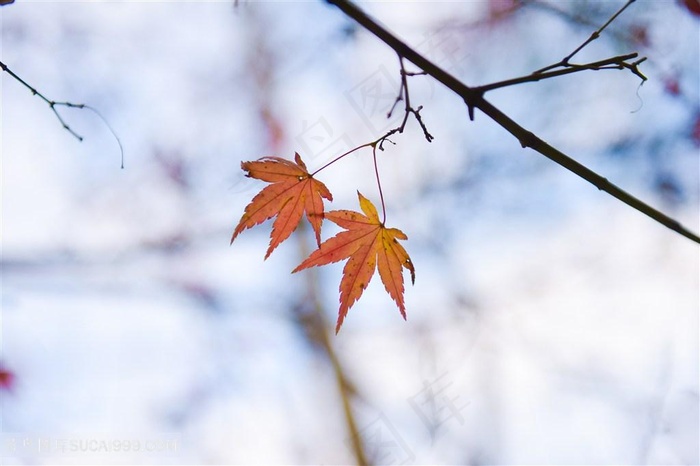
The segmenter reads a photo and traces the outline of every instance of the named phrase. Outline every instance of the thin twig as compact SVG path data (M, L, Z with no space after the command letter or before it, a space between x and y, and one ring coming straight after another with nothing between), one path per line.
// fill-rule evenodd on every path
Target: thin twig
M430 61L403 42L353 4L347 0L326 0L338 7L343 13L354 20L407 60L450 89L464 100L472 119L474 108L479 109L519 140L522 146L531 148L621 201L672 230L699 244L700 237L684 227L678 222L621 189L604 178L545 142L521 126L485 99L481 93L463 83L447 72Z
M600 35L603 31L608 26L626 9L637 0L629 0L615 13L598 29L592 33L590 37L581 44L573 51L559 62L536 71L533 73L540 73L559 67L564 67L569 66L569 60L589 44L600 37Z
M124 170L124 149L121 141L117 134L105 117L95 108L88 105L84 105L80 108L83 108L92 111L105 125L111 133L117 142L119 147L121 164L120 168Z
M423 121L421 116L420 113L423 107L419 106L418 108L414 109L411 110L420 126L423 131L425 139L429 142L431 142L434 138L428 131L426 126Z
M83 141L83 137L70 128L58 112L55 106L64 106L74 108L83 108L85 104L76 104L69 102L57 102L49 99L42 94L7 67L4 63L0 62L0 68L11 76L16 80L29 89L32 94L37 96L47 103L61 124L63 128L67 130L71 134L80 141Z
M531 82L535 82L547 79L588 70L596 71L610 69L616 70L629 69L644 81L648 79L638 70L637 66L642 61L637 61L630 63L626 61L638 57L638 53L632 53L590 63L578 65L572 65L566 68L541 73L537 72L524 76L472 88L476 91L484 93L493 90L510 86Z
M398 95L388 113L386 118L390 118L397 104L401 101L405 101L404 110L404 116L400 125L396 128L390 131L383 139L387 138L394 133L403 133L410 114L413 114L421 128L427 141L430 142L435 138L429 132L420 115L422 105L414 109L411 105L407 77L412 76L425 75L425 71L415 72L406 72L404 64L403 57L398 54L400 66L401 83ZM382 144L380 142L380 150L383 150Z
M399 53L400 69L402 84L402 88L404 92L405 110L404 118L398 132L402 134L408 120L409 114L413 114L416 120L419 124L427 141L431 142L434 138L429 132L421 117L420 112L422 109L422 105L414 109L410 103L410 94L409 94L407 77L412 76L423 75L427 74L424 71L408 73L405 69L403 58Z
M318 169L313 172L310 176L314 176L319 172L350 154L360 149L372 146L376 160L376 148L383 150L383 146L384 142L394 143L388 138L397 133L401 134L404 130L410 115L413 114L421 127L428 142L432 141L433 137L428 131L420 115L421 106L414 110L410 103L410 95L408 89L407 76L417 75L422 73L407 73L404 68L403 57L398 54L400 65L401 83L399 92L387 115L389 119L399 102L404 101L404 116L400 125L388 131L376 140L358 146L347 151L328 162Z
M401 124L398 130L399 133L403 133L406 124L409 116L412 109L410 102L410 96L408 88L408 84L406 72L404 65L403 57L399 55L400 70L401 80L401 89L404 95L403 99L405 103L404 112L404 116Z
M556 3L543 0L519 0L523 6L532 7L559 17L568 22L579 29L584 28L595 28L599 26L595 21L581 14L571 12L559 7L563 2ZM638 43L640 38L634 37L634 33L628 31L614 30L607 29L606 35L624 43Z
M633 3L637 0L628 0L626 4L621 7L611 18L596 31L594 31L590 37L583 43L566 57L564 58L564 62L568 63L570 59L586 46L593 41L597 39L605 28L610 24L626 9Z
M387 118L391 118L392 114L398 103L402 101L406 101L405 106L405 114L401 124L401 125L398 127L402 129L398 132L402 132L404 126L407 119L408 110L410 107L410 101L408 100L407 81L403 61L403 57L399 56L400 71L401 81L399 91L397 96L395 100L387 114Z
M383 151L383 143L388 142L395 144L388 138L397 133L401 134L404 130L410 115L413 114L423 131L425 139L430 143L434 138L429 132L421 117L420 113L422 106L414 109L411 105L407 79L408 76L424 75L426 72L407 72L404 66L403 57L397 53L399 59L401 82L398 94L387 114L387 118L390 118L399 102L404 101L404 116L400 125L392 129L374 141L360 145L338 156L310 174L312 177L319 172L350 154L360 149L367 147L372 147L375 164L375 171L378 183L379 184L379 176L376 161L376 147ZM384 216L383 224L386 216L381 185L379 185L380 196L381 196Z
M112 127L103 115L95 108L85 104L77 104L70 102L59 102L49 99L44 95L11 70L8 66L0 61L0 68L28 89L34 95L38 97L48 104L50 108L64 129L81 142L85 139L70 127L58 111L56 107L62 106L69 108L86 109L91 111L99 117L107 127L118 143L120 151L121 168L124 169L124 150L120 139Z

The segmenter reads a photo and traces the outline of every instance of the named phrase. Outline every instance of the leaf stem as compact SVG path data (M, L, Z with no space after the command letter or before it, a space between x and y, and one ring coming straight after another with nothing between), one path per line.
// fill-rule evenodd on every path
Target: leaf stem
M367 147L374 145L377 141L372 142L363 144L356 147L340 155L313 172L311 174L312 177L321 171L340 160L346 156L362 148Z
M377 182L378 189L380 196L381 203L382 209L382 220L381 224L384 225L386 220L386 211L384 198L379 175L376 150L376 145L373 145L373 158L375 174Z

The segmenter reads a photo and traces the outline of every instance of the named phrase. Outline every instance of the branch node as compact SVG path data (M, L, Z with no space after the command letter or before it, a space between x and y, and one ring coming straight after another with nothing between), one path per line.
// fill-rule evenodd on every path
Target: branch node
M384 151L384 147L383 146L384 142L388 142L392 144L392 145L396 145L396 143L389 139L388 136L393 133L388 133L388 134L381 138L378 144L378 148L382 151Z
M420 106L416 109L411 109L411 111L414 115L416 119L423 131L424 135L424 136L429 144L434 138L429 132L426 126L423 121L421 116L419 112L424 108Z
M539 139L535 134L529 131L524 131L524 133L518 138L522 148L534 148L536 144Z

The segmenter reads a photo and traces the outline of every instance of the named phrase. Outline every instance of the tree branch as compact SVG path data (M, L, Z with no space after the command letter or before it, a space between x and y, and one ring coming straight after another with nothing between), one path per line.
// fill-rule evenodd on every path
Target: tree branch
M402 100L405 102L404 111L404 117L400 126L386 134L382 139L386 139L393 134L397 132L401 134L404 130L410 115L412 113L421 127L427 141L430 142L435 138L429 132L421 118L420 113L422 106L414 109L411 105L407 77L425 74L421 72L415 73L406 71L404 65L403 57L399 55L401 82L399 92L394 103L388 113L386 118L390 118L397 104ZM382 141L378 147L383 150Z
M645 58L629 63L628 60L638 57L637 53L629 54L610 58L590 63L578 65L571 65L565 68L553 71L541 72L535 72L528 75L481 86L475 87L475 91L483 93L493 90L509 86L521 84L529 82L535 82L568 74L589 70L596 71L608 69L614 69L619 70L626 69L630 69L632 73L640 77L644 82L648 79L638 70L638 66Z
M470 119L474 118L474 107L479 109L519 140L523 148L529 147L582 178L621 201L672 230L693 241L700 244L700 237L684 227L678 222L631 195L588 168L551 146L531 132L521 126L485 99L482 92L466 85L447 72L424 57L391 33L348 0L327 0L390 47L400 56L408 60L429 75L450 89L464 100L468 108Z
M106 126L118 143L120 151L121 164L121 168L124 169L124 150L120 139L109 123L99 111L95 108L85 104L77 104L70 102L58 102L49 99L7 67L4 63L0 62L0 69L8 74L28 89L34 95L38 97L48 104L54 114L64 129L81 142L85 139L72 129L65 121L58 111L56 107L61 106L70 108L85 109L92 111Z
M590 43L599 38L603 30L608 26L627 8L637 0L628 0L621 8L606 21L602 26L592 33L590 37L586 40L573 51L559 62L536 71L534 73L541 73L545 71L559 67L565 67L570 66L569 63L570 59L574 56Z
M383 145L386 141L395 144L388 138L397 133L402 134L408 121L410 115L413 114L421 128L427 141L431 142L434 138L429 132L420 115L423 106L414 109L411 105L407 77L426 74L423 72L407 72L404 66L403 57L398 55L400 66L401 83L398 94L387 114L387 118L390 118L399 102L404 101L404 116L400 125L388 131L376 140L362 144L343 153L316 170L310 175L312 177L322 170L335 163L350 154L360 149L367 147L372 147L373 151L375 174L376 174L384 215L383 224L386 217L384 201L378 171L376 160L376 149L384 150Z

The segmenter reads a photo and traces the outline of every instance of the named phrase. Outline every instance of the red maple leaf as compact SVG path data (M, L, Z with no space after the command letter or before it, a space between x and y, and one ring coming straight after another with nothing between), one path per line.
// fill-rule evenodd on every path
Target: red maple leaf
M348 259L344 267L340 288L340 307L336 330L338 332L350 307L359 299L374 274L375 268L379 268L379 274L386 290L396 303L402 315L406 320L404 298L403 267L411 272L412 283L416 280L414 267L406 251L397 240L406 240L407 236L400 230L393 228L386 228L380 220L375 206L358 192L360 206L364 214L346 210L330 211L325 214L325 218L346 229L323 243L310 256L294 269L292 273L314 266L320 266Z
M311 224L316 236L317 244L321 244L320 235L324 212L323 197L332 202L332 195L324 184L312 177L298 153L295 153L295 162L277 157L264 157L256 161L242 162L240 167L247 172L246 176L272 183L256 195L246 208L231 238L231 244L242 231L276 216L272 229L270 244L264 259L266 259L279 244L288 238L297 227L304 213Z

